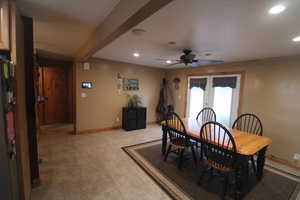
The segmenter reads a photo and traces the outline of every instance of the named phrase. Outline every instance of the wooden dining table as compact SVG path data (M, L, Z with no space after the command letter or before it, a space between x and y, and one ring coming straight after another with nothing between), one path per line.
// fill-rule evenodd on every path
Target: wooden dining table
M235 129L228 129L233 137L236 145L236 149L238 154L237 167L238 165L237 174L237 178L236 183L239 195L241 197L243 196L243 192L248 181L248 171L249 169L248 164L249 156L257 155L256 166L256 174L257 180L261 180L263 176L263 172L265 161L265 155L267 148L272 142L270 138L263 136L259 136L249 133L245 132ZM203 142L200 138L200 131L202 123L193 118L186 118L182 119L188 136L193 140L200 143ZM162 136L162 153L165 154L167 145L167 125L165 121L161 121L163 135Z

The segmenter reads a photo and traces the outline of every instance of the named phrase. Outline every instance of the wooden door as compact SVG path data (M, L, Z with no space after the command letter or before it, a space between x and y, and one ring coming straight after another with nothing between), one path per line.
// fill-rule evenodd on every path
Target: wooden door
M44 120L45 124L59 123L68 121L68 84L68 72L66 67L43 67L43 82L44 96L46 100L44 104Z

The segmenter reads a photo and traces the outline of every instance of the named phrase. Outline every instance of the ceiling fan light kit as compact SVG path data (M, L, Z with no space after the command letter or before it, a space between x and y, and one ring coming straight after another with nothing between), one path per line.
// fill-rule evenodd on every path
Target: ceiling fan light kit
M170 64L167 66L171 66L179 64L184 64L185 66L189 66L196 67L207 64L214 64L223 63L223 61L221 60L203 59L198 59L196 58L196 54L194 54L192 50L188 49L185 49L181 52L183 52L183 55L180 56L179 60L163 59L157 59L160 61L164 61L168 64ZM209 56L213 55L209 52L207 52L203 54L205 55L203 56ZM171 62L173 61L174 63Z

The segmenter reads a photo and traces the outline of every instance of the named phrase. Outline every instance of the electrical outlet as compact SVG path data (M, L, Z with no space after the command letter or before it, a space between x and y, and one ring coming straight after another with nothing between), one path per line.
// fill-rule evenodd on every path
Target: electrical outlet
M293 157L294 161L300 161L300 154L296 153L295 153Z

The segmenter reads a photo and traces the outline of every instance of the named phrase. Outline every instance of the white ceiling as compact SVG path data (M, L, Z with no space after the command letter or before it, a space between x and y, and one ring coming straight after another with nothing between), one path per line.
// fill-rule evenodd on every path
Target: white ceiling
M29 16L34 18L34 32L35 48L41 49L55 53L71 56L86 42L92 32L105 18L121 0L90 0L86 1L82 0L19 0L19 5L23 15Z
M291 41L293 37L300 35L300 1L296 0L270 0L266 1L262 0L186 0L176 0L166 6L134 28L146 29L146 33L141 36L135 36L129 31L104 48L97 52L94 57L102 58L144 65L160 67L167 67L165 62L155 60L158 58L166 58L177 59L181 53L180 50L184 48L190 48L199 52L208 51L214 54L208 58L221 59L226 62L257 59L281 56L300 54L300 43L295 43ZM286 11L278 15L269 15L268 10L279 2L287 6ZM132 56L132 52L139 52L141 56L137 58ZM177 44L173 46L166 44L170 41L175 41Z

